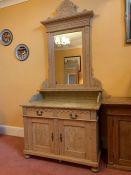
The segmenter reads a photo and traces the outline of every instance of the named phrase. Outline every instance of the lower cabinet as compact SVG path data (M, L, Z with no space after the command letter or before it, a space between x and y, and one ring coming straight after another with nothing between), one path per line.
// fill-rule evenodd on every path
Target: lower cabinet
M127 105L110 105L106 106L106 111L108 127L108 166L117 168L125 170L131 170L131 106Z
M100 152L99 148L98 125L98 118L96 114L98 111L79 110L54 109L35 108L27 107L23 107L24 122L25 140L25 148L24 152L26 156L34 155L39 156L56 159L86 165L93 167L98 168L99 164Z

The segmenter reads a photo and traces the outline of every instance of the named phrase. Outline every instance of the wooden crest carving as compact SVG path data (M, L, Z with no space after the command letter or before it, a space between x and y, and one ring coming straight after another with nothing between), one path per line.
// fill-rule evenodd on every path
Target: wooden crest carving
M57 9L56 12L56 17L60 17L74 15L78 12L77 11L78 7L72 2L69 0L64 0Z

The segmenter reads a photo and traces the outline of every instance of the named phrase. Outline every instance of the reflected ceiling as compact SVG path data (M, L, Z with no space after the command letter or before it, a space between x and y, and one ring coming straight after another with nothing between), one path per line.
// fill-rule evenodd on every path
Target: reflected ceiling
M63 37L63 36L69 39L70 40L70 44L69 45L61 46L63 47L57 46L55 43L55 49L58 50L62 50L76 48L82 48L82 33L80 32L71 32L73 33L68 33L55 36L58 37Z
M2 8L6 7L20 3L28 1L29 0L0 0L0 8Z

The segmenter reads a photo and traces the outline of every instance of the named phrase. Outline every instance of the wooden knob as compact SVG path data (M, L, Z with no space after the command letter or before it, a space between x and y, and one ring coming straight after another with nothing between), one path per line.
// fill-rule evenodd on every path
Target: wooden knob
M79 115L75 114L75 118L78 118L78 116Z
M36 111L37 116L42 116L43 112L44 111Z
M73 119L77 119L78 115L76 113L75 115L71 114L70 113L70 118Z

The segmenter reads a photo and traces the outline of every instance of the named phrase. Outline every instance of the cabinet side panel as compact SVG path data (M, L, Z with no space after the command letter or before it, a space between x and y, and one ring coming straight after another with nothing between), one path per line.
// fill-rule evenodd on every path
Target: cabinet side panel
M28 129L28 127L29 123L28 125L29 121L28 118L24 117L23 119L24 125L24 149L28 150L29 148L29 138L30 140Z

